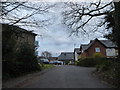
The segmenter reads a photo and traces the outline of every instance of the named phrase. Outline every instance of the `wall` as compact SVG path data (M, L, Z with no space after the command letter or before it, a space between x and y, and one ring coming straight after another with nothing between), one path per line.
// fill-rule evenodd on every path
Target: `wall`
M75 61L78 61L78 55L76 51L75 54Z
M94 53L96 53L95 50L96 47L100 48L100 53L104 56L106 56L106 47L99 42L100 41L95 41L90 47L87 51L88 51L87 54L88 52L88 56L93 56Z
M21 35L22 36L18 37L17 41L17 45L19 45L21 43L25 43L25 42L29 44L33 47L35 46L35 38L34 34L26 33L22 33L21 31Z

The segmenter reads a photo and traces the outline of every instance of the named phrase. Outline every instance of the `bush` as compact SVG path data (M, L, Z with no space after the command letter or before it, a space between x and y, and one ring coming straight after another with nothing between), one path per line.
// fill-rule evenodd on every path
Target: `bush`
M110 69L111 69L112 65L112 62L110 60L104 59L100 61L99 62L96 66L96 71L106 71Z
M17 28L12 27L8 25L1 25L3 26L2 33L2 78L3 80L6 79L13 77L16 77L22 74L27 73L33 71L40 70L40 68L37 62L37 59L34 53L34 51L35 53L34 48L32 48L29 44L25 43L23 44L19 43L20 46L18 46L18 42L17 40L19 39L16 39L22 35L22 34L18 32L16 32L17 30Z
M107 65L111 64L109 62L105 62L105 63L97 65L96 66L96 71L102 72L100 71L106 71L110 69L110 66Z
M78 65L79 63L79 61L75 61L75 65Z
M93 67L99 64L104 62L105 58L101 53L94 53L92 57L85 57L81 55L80 57L79 55L79 62L76 62L76 65L80 66Z
M117 86L118 87L120 87L120 62L114 62L114 59L113 61L111 60L104 60L103 62L96 66L96 71L100 73L99 74L101 73L104 80L105 79L107 81L109 81L107 82ZM102 75L102 73L103 73L103 74Z
M115 80L115 85L119 87L120 89L120 62L117 62L113 64L113 71L114 75L113 73L113 77Z
M7 79L11 77L12 76L14 76L14 71L15 72L14 70L16 69L15 61L16 47L15 49L16 41L14 37L13 38L14 32L15 31L11 30L8 26L5 26L2 30L2 72L3 76L2 74L3 78L3 79ZM13 75L11 75L12 73Z
M86 59L82 59L78 62L77 63L78 67L79 66L92 67L94 67L96 65L97 61L93 58L84 58Z
M30 72L36 70L40 69L39 68L38 61L37 62L37 57L35 56L34 49L32 47L31 48L29 44L25 43L26 44L22 44L18 50L16 56L17 63L16 63L19 70L19 71L24 73L25 72Z
M97 59L98 58L103 58L103 55L100 53L94 53L92 57Z
M14 59L10 60L12 59L4 61L3 66L3 79L6 79L21 76L19 75L24 75L24 74L38 70L41 70L41 68L38 63L37 61L37 57L35 56L34 49L29 45L27 43L21 44L14 55L15 56Z

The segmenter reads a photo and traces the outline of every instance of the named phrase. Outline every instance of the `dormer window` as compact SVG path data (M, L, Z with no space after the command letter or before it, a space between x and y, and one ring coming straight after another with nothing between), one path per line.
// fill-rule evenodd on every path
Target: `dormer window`
M100 52L100 48L98 47L96 47L95 50L95 52Z

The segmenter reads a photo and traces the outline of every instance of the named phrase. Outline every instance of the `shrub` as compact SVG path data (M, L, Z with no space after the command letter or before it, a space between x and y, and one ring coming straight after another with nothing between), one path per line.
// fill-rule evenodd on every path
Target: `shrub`
M94 53L92 57L95 58L102 58L104 56L100 53Z
M118 86L116 87L120 87L120 62L114 62L114 59L113 61L111 60L107 60L109 59L103 61L103 62L96 66L96 71L101 73L105 73L101 76L105 78L102 79L106 79L107 77L107 80L105 80L112 84Z
M26 43L22 44L19 46L17 46L17 37L20 37L21 35L21 33L15 31L18 29L16 27L15 29L8 25L3 25L2 34L2 78L3 80L6 79L13 77L16 77L24 73L33 71L38 70L40 70L40 68L37 62L37 59L34 53L34 49L30 47L30 45Z
M94 67L96 64L97 63L94 58L84 58L86 59L81 59L78 63L77 61L77 65L81 66L90 67Z
M37 62L37 57L36 57L34 52L34 48L30 47L30 45L26 43L24 44L22 44L19 48L17 52L16 57L17 63L16 63L18 68L20 72L28 72L32 71L37 70L39 69L38 60Z
M112 66L112 62L105 59L104 59L100 61L99 62L96 66L96 71L101 71L99 72L104 71L105 71L109 70Z
M119 87L120 89L120 62L117 62L113 64L113 71L114 75L113 73L113 77L115 80L115 85Z
M78 65L79 63L79 61L75 61L75 65Z
M92 67L93 67L104 62L106 59L99 53L95 53L92 57L82 58L78 61L80 62L77 62L77 65L81 66Z
M3 79L6 79L16 77L24 74L38 70L41 70L41 68L38 63L37 61L37 57L35 56L34 49L30 47L31 46L26 43L22 44L21 44L14 55L14 59L10 60L12 59L4 61L3 66Z
M3 76L2 74L3 78L3 79L7 79L11 77L10 75L12 71L14 74L14 70L16 69L15 63L15 59L16 49L15 50L16 41L14 37L13 38L14 32L15 31L11 30L8 26L5 26L2 30L2 72Z

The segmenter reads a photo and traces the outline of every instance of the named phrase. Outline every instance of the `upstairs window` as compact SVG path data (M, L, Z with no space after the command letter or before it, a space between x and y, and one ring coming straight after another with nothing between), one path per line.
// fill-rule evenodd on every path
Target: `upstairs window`
M100 52L100 48L96 47L98 48L95 48L95 52Z

